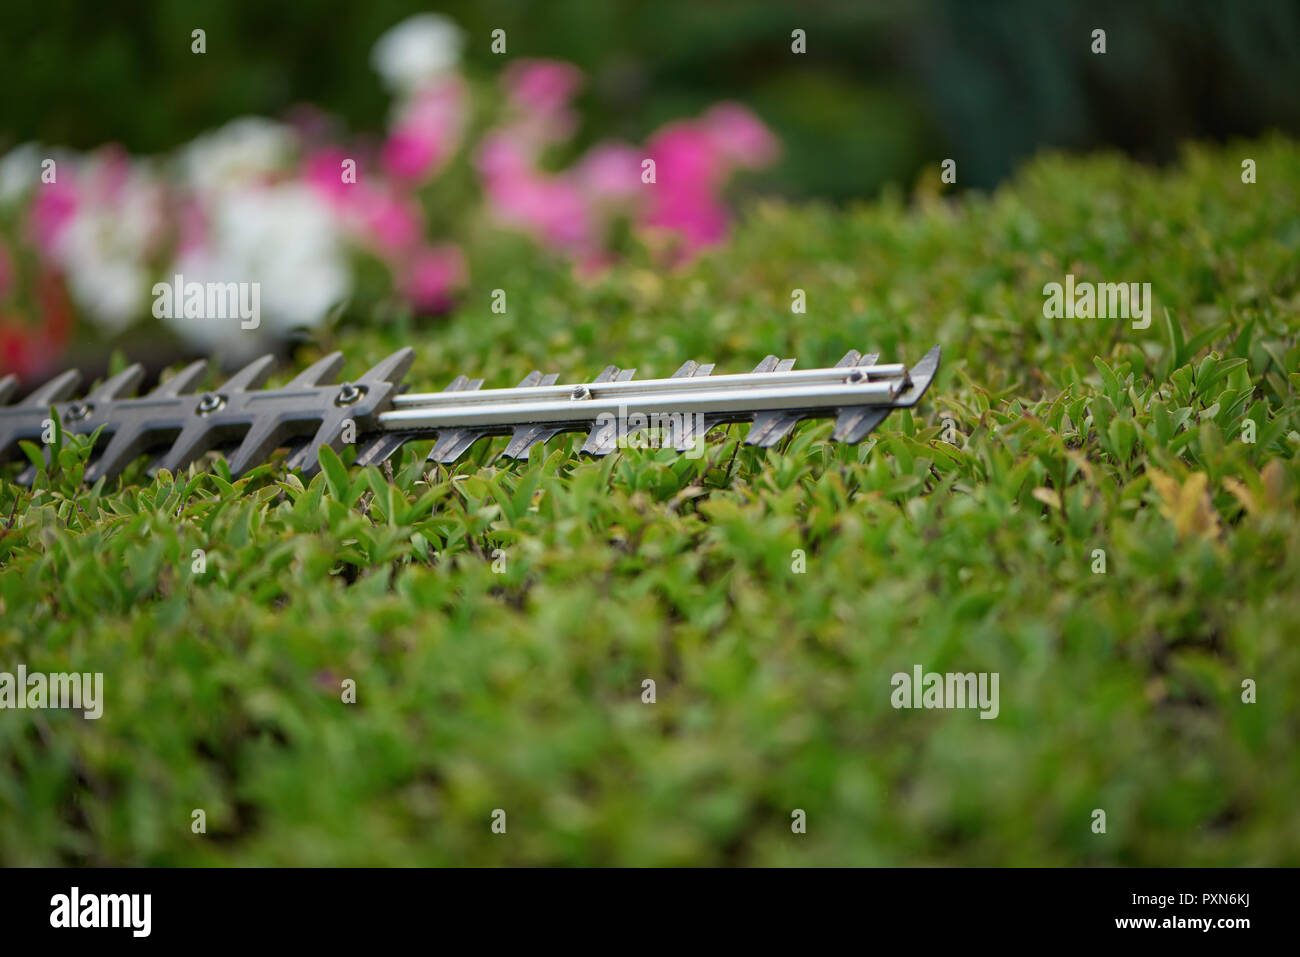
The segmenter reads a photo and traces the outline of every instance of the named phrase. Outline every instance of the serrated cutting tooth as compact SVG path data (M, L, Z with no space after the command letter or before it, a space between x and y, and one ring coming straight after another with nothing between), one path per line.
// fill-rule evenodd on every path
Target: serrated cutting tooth
M846 368L858 365L862 355L856 350L850 349L835 365L836 368Z
M119 373L94 388L87 396L85 401L89 403L109 401L134 394L136 388L144 375L144 366L137 363L129 366Z
M861 443L888 415L893 406L852 406L839 409L831 439L852 444ZM879 357L878 353L861 354L855 362L846 361L856 353L852 350L837 364L836 368L855 367L869 367L875 365Z
M783 438L806 416L782 411L765 411L756 414L752 425L745 439L746 444L765 448L773 446Z
M580 450L581 453L599 457L609 454L617 448L618 434L618 421L612 421L593 426ZM635 368L622 370L612 365L605 368L593 383L630 381L636 372Z
M207 360L200 359L193 362L183 368L170 378L160 383L148 394L152 397L175 397L188 393L206 374L208 365Z
M490 433L479 430L461 429L453 429L439 434L438 439L426 460L444 464L452 464L465 454L473 444Z
M548 441L561 431L555 428L531 424L516 427L506 448L502 454L506 457L514 459L527 459L533 446ZM545 386L553 385L558 380L558 374L543 375L538 371L533 371L520 385Z
M138 426L128 426L114 433L106 446L87 467L85 473L85 480L92 484L101 477L113 478L140 454L147 450L149 444L146 432Z
M270 375L275 361L273 355L266 354L250 362L224 382L220 389L227 391L248 391L260 387Z
M379 434L361 446L354 463L359 467L365 467L369 465L377 465L387 460L409 441L417 440L424 437L419 432L392 432Z
M480 438L489 433L480 430L462 429L449 429L438 432L437 439L426 460L442 464L451 464L458 460ZM459 375L442 391L447 392L476 391L483 385L484 379L470 379L463 375Z
M415 358L415 350L410 347L404 347L377 363L358 379L358 383L397 382L406 375Z
M892 406L859 406L846 408L840 411L831 437L838 441L855 444L866 438L888 415L892 410Z
M463 375L459 375L442 390L445 392L474 391L480 388L485 380L481 379L470 379Z
M746 444L762 447L769 447L774 445L784 437L806 416L781 410L759 412L755 414L752 425L745 439ZM794 358L780 359L773 355L769 355L755 368L754 372L786 372L793 368L796 362Z
M753 370L754 373L776 372L783 372L791 370L797 361L793 358L782 359L774 355L769 354Z
M28 406L48 406L66 399L74 392L81 379L81 373L77 370L68 370L45 383L25 398L22 404Z
M92 484L104 475L114 476L147 447L147 433L140 426L126 425L109 434L107 445L97 452L85 470L84 480ZM132 395L144 375L144 367L137 362L93 388L80 404L84 409L82 421L68 423L65 427L72 431L91 431L104 423L102 416L89 417L97 406L109 406L113 401ZM30 467L19 476L19 480L28 484L35 479L35 469ZM49 450L46 450L46 461L50 459Z
M311 479L320 468L319 455L321 447L328 446L338 453L343 447L346 424L354 417L351 406L339 404L337 400L322 408L319 423L314 434L309 440L299 444L292 450L286 460L287 467L299 470L305 479ZM406 373L414 359L414 350L406 346L377 363L352 385L353 389L367 390L374 388L387 388L388 384L395 383Z
M0 407L0 462L7 461L17 449L19 442L25 439L35 441L41 436L43 416L52 405L63 400L74 392L80 380L80 373L76 370L69 370L45 383L16 405ZM17 477L20 484L30 484L35 475L34 469L29 468ZM17 384L7 377L5 388L11 395Z
M262 462L277 448L284 442L280 432L281 422L270 418L253 421L235 452L227 458L232 477L237 477Z
M220 444L220 440L215 434L210 424L196 418L184 425L181 431L165 454L150 466L153 473L164 467L175 474Z
M669 446L680 452L684 452L692 448L695 444L697 436L695 416L684 415L677 418L670 419L666 435L664 439L664 445ZM714 367L713 363L702 364L689 359L673 374L672 378L689 378L706 377L710 375ZM705 431L709 428L706 418Z
M167 452L150 467L154 469L165 468L174 473L184 468L214 448L222 447L242 430L242 426L220 426L196 413L189 416ZM273 355L266 354L249 362L226 380L213 394L227 397L257 389L270 376L275 360ZM154 391L161 395L164 388L172 395L183 395L198 379L202 370L196 373L197 362L187 367ZM234 454L238 455L239 450L246 450L248 458L256 447L266 441L264 437L249 445L247 432ZM237 476L241 471L232 459L230 463L232 476ZM182 380L177 386L171 386L178 379Z
M12 398L17 393L18 387L18 382L17 377L11 374L0 377L0 406L7 405Z
M345 361L342 351L335 351L321 358L297 375L287 384L286 388L291 388L315 386L332 382L344 365Z

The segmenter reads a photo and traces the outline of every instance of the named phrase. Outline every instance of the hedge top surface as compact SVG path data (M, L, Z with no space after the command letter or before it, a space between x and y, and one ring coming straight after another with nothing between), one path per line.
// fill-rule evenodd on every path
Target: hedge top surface
M447 324L375 323L341 327L299 357L299 369L333 347L345 350L353 375L403 343L418 346L408 382L436 387L458 373L504 382L536 368L582 375L616 361L666 376L685 357L739 366L771 352L828 365L851 346L910 356L941 342L946 363L926 403L896 414L860 448L828 443L830 422L806 426L776 450L748 449L734 426L695 461L657 450L626 450L594 463L552 444L522 464L496 460L502 439L450 469L425 470L421 445L404 449L390 471L345 469L332 457L306 486L275 462L232 483L220 464L80 486L86 443L70 436L31 490L0 479L0 671L103 673L103 714L0 709L0 864L1299 864L1299 523L1300 146L1274 139L1187 152L1177 167L1156 171L1114 156L1040 157L997 193L946 200L928 188L849 209L755 205L727 248L675 273L637 257L584 285L525 247L483 246L466 303ZM1149 329L1121 320L1046 318L1044 286L1070 275L1080 282L1150 282L1155 306ZM1000 675L1000 713L893 708L891 677L923 670ZM489 313L491 289L509 290L507 314ZM1258 184L1241 183L1242 158L1257 161ZM791 314L792 290L805 290L808 313ZM493 810L505 810L507 833L492 833ZM794 810L806 812L807 833L791 833Z

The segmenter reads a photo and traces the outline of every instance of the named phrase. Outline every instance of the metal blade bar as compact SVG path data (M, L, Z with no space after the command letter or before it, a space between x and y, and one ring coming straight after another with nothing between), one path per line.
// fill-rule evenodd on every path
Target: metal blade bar
M738 389L701 388L694 379L669 380L676 384L691 383L696 387L675 392L665 390L640 394L631 391L608 394L605 387L585 386L591 396L578 398L571 388L568 398L557 400L509 401L444 404L388 410L377 416L381 429L394 430L513 425L526 423L590 421L603 415L622 416L632 413L745 413L762 411L830 408L865 405L889 405L908 385L906 378L880 381L845 382L844 370L836 370L837 378L822 385L784 385ZM706 386L714 377L698 380Z
M548 400L568 400L578 385L584 385L594 397L637 396L661 392L680 393L695 391L715 392L725 389L750 389L756 386L769 387L846 381L850 373L858 372L871 381L901 378L907 374L907 368L899 362L851 369L832 368L686 377L479 390L471 396L446 392L402 394L394 397L392 404L394 411L437 406L497 403L504 401L533 402Z

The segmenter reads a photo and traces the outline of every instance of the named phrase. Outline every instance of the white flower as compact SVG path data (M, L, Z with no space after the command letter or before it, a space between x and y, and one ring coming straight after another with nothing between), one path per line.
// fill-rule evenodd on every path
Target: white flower
M143 315L148 276L144 265L158 240L163 222L163 190L150 169L134 164L117 190L106 194L83 184L75 215L59 236L53 254L66 280L73 299L89 318L114 333ZM93 184L100 168L94 160L80 169L80 179Z
M4 205L24 197L40 179L42 156L38 144L28 142L15 147L0 159L0 205Z
M437 14L425 13L413 16L399 23L380 36L372 50L371 63L392 93L407 94L425 82L454 69L458 62L463 40L462 31L448 18Z
M351 290L351 276L340 226L331 209L304 184L289 182L264 188L250 187L230 193L211 209L209 243L185 252L161 280L170 282L175 274L182 274L185 283L257 283L260 308L258 328L245 330L237 319L185 319L177 309L177 317L164 320L194 343L235 354L244 354L268 334L283 334L296 327L317 325Z
M201 136L182 149L180 159L184 176L188 184L201 194L216 193L242 188L253 182L283 169L292 155L294 140L292 131L283 125L261 117L244 117L232 121L219 129Z

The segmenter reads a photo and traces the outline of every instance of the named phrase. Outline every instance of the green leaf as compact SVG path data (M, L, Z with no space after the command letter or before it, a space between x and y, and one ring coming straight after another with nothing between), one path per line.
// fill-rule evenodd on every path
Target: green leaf
M331 496L344 502L348 498L349 480L348 471L335 451L327 445L322 445L318 452L318 460L328 485Z

